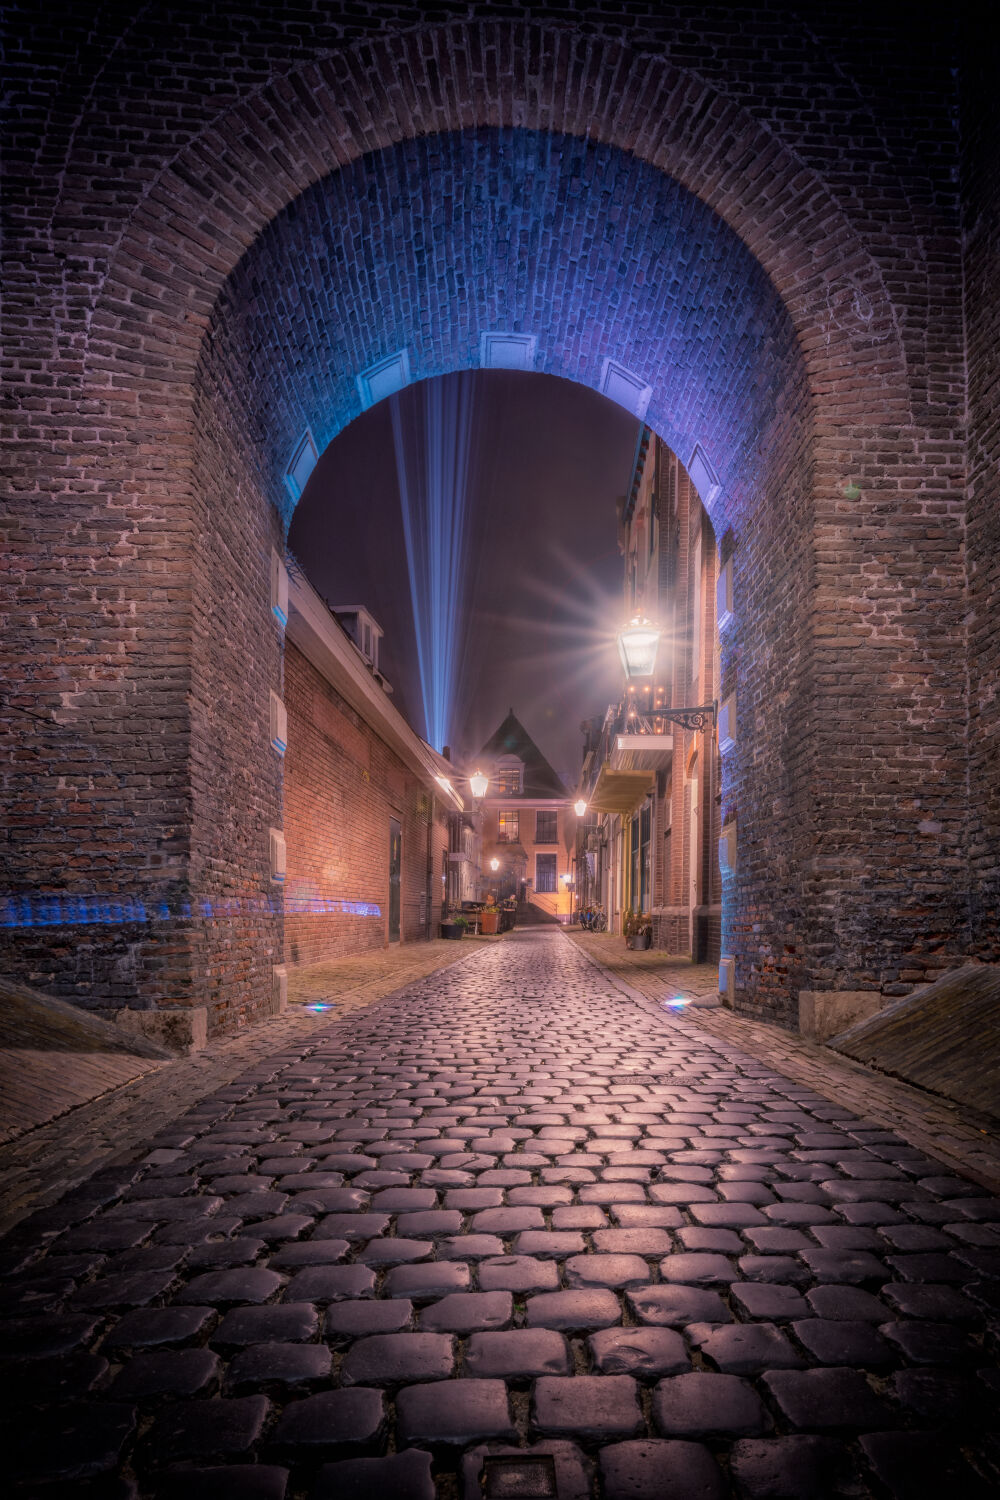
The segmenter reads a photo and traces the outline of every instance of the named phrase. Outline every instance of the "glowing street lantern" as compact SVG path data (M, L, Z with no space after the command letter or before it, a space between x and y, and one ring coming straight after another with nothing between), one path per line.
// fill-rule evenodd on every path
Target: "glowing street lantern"
M493 872L496 872L499 868L500 863L498 858L494 857L490 861L490 867Z
M574 803L574 810L578 818L582 818L586 812L588 804L585 799L581 798Z
M469 779L469 785L474 799L481 799L485 797L488 789L489 783L488 777L478 769Z
M627 678L650 677L654 671L658 645L661 633L659 628L643 617L637 616L618 633L618 645L621 661Z

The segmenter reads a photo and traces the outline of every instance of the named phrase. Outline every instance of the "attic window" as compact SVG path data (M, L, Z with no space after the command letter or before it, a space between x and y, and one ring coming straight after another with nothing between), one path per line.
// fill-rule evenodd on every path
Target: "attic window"
M523 790L523 762L513 757L505 757L498 763L497 774L497 793L501 796L520 795Z

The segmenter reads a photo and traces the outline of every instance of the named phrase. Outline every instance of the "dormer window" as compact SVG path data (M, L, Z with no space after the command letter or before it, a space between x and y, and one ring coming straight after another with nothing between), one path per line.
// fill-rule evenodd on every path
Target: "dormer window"
M502 796L521 795L523 791L523 779L524 769L523 762L512 756L502 757L497 766L497 795Z

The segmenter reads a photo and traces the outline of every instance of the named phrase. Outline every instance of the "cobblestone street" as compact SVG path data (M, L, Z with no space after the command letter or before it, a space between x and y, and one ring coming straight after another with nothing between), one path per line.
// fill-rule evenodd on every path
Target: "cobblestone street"
M23 1494L233 1500L505 1500L708 1500L712 1497L989 1495L996 1493L1000 1202L903 1139L779 1073L680 1013L640 1007L556 929L521 930L371 1008L296 1036L154 1135L125 1166L107 1167L0 1241L5 1274L5 1386L26 1402L5 1434L6 1470Z

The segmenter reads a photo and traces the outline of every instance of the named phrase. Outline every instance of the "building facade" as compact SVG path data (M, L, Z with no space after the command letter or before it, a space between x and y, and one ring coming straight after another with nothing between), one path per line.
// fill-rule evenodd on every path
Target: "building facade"
M512 710L482 748L479 767L489 778L489 788L483 803L483 873L488 890L502 898L512 893L555 920L569 921L574 905L576 819L567 789Z
M287 718L287 747L283 753L285 870L283 880L285 965L307 965L388 945L434 937L449 894L451 829L465 815L460 795L451 787L448 763L417 735L392 703L379 668L375 624L364 610L354 609L345 622L342 611L330 611L297 569L291 570L284 670L284 707ZM351 627L360 619L368 628L368 635Z
M721 955L722 870L719 857L735 829L735 809L723 808L720 727L715 720L720 678L718 595L723 601L730 573L721 567L713 528L693 482L668 445L642 426L626 492L618 504L619 543L624 559L623 618L646 619L661 631L651 674L625 682L622 699L585 726L583 781L589 809L579 844L577 880L581 902L601 900L611 929L620 932L629 912L647 917L654 947L716 963ZM679 722L667 716L683 709L703 710Z

